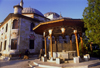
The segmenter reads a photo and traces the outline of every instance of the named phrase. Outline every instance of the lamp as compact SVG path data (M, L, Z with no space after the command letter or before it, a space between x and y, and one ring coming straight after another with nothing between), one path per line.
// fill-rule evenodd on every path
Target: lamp
M49 35L53 34L52 33L52 29L49 30Z
M65 31L65 28L61 28L62 33L66 32Z
M77 33L77 30L72 31L75 33Z
M43 36L45 36L45 32L43 32Z

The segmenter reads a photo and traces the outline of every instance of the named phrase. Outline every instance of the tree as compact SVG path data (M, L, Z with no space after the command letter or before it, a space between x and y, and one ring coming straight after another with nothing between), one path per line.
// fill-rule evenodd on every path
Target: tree
M88 7L85 8L83 14L83 20L85 23L84 22L84 27L88 29L85 31L85 32L87 36L89 39L89 41L92 41L97 44L100 44L100 0L87 0L88 2Z

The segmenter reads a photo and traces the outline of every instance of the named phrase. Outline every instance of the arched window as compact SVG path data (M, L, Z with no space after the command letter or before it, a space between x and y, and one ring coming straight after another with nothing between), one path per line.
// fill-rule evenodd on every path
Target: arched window
M34 23L31 23L30 30L31 31L33 31L34 25L35 27Z
M0 50L1 52L2 50L2 43L1 41Z
M6 24L6 33L8 30L8 24Z
M18 29L18 20L15 19L13 22L13 26L12 29Z
M4 50L6 50L6 45L7 41L5 39L4 46Z

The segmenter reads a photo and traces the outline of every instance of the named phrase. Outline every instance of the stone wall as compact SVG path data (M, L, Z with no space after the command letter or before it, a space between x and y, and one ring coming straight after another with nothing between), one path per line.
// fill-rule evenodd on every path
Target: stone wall
M25 52L25 49L29 49L29 51L31 52L29 53L39 53L39 51L42 47L42 36L40 35L35 34L35 33L30 31L30 26L32 22L33 22L36 26L38 22L26 20L25 19L21 19L20 30L20 42L19 49L20 51ZM29 48L29 45L30 41L29 43L30 37L29 37L31 34L34 35L34 49L30 49Z

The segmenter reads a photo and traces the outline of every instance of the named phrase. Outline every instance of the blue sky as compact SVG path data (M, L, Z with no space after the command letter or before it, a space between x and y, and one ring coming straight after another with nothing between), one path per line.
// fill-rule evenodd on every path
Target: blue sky
M23 0L24 2L24 6L22 7L29 7L34 8L38 10L42 13L44 14L48 12L55 12L59 14L60 14L60 11L63 17L68 17L72 18L79 19L83 18L82 15L85 8L86 7L88 6L87 2L88 4L87 0ZM13 6L18 4L18 2L19 4L21 0L0 0L0 22L1 22L7 17L9 13L13 13L14 11Z

